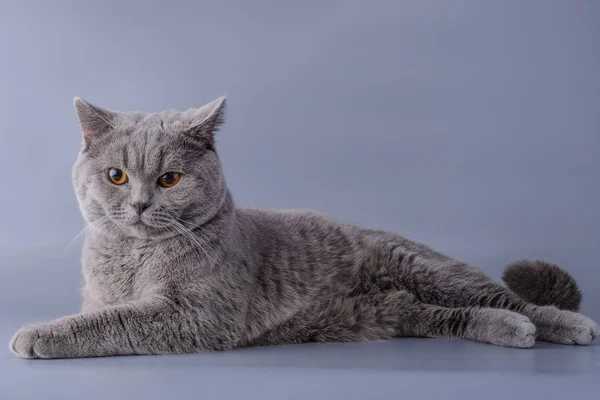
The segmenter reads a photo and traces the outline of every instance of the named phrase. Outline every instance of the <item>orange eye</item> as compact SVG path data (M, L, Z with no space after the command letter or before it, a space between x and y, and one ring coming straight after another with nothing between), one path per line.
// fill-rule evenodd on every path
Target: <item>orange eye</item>
M115 168L110 168L107 172L108 179L114 184L117 185L121 185L127 182L128 178L125 172L119 169Z
M167 172L167 173L161 176L158 180L159 185L163 187L168 188L172 187L177 184L180 178L181 174L178 172Z

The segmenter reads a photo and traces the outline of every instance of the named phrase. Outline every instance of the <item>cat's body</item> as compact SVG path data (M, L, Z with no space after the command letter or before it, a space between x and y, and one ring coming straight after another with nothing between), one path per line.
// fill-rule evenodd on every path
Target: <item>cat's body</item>
M87 231L83 257L84 285L82 314L24 328L11 340L11 350L22 357L43 358L182 353L222 350L245 346L312 342L378 340L404 336L464 338L508 346L532 347L535 338L560 343L589 344L598 333L598 326L586 316L549 305L535 305L523 299L528 294L519 286L520 297L474 268L389 232L358 228L312 211L278 211L236 208L223 179L212 136L222 117L222 98L198 110L151 115L112 113L79 100L75 101L84 133L84 147L74 170L74 181L83 216L94 225ZM532 277L537 283L545 273L555 286L550 302L576 310L579 302L577 289L569 276L554 267L534 262L515 265L507 276L515 288ZM157 186L156 178L169 171L182 171L172 186Z

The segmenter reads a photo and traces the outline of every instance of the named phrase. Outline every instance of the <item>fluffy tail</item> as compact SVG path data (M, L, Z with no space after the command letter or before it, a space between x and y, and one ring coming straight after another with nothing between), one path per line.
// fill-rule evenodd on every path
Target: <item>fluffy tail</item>
M582 294L578 287L576 282L572 276L564 270L553 264L537 260L522 260L514 263L508 266L505 270L502 278L509 289L525 300L537 305L553 305L561 309L574 311L578 311L580 307L582 298Z

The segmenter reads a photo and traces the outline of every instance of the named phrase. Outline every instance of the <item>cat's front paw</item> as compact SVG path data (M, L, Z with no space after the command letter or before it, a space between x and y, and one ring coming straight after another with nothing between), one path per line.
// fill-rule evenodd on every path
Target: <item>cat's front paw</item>
M58 358L65 357L69 345L63 337L54 328L51 324L46 323L30 325L20 329L13 337L10 342L9 347L12 352L19 357L31 359L36 358Z

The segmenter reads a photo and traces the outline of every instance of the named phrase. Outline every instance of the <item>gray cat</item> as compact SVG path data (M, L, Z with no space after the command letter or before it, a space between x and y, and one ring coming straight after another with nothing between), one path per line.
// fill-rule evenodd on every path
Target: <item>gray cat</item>
M477 269L394 234L350 225L312 211L281 211L236 208L224 179L213 138L223 119L224 97L202 107L182 112L168 111L155 114L111 112L75 98L74 102L83 133L83 146L73 170L74 188L87 225L83 257L84 288L82 313L21 328L10 342L10 350L24 358L54 358L207 352L249 346L338 341L368 341L403 337L460 338L519 348L532 348L535 339L557 343L587 345L599 334L599 326L577 312L582 297L573 279L560 268L540 261L522 261L507 268L504 279L509 289L496 283Z

